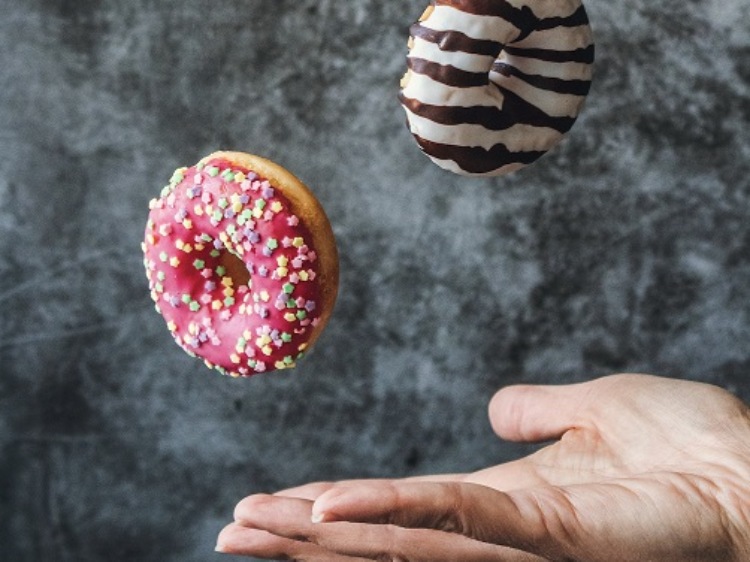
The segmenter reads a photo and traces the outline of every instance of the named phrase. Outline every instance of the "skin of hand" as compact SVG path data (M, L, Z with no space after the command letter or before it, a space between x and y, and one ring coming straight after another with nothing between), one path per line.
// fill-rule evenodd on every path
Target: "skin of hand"
M274 559L344 562L367 560L411 562L582 561L737 562L750 560L750 408L729 393L713 385L642 375L615 375L583 383L558 386L512 386L500 390L490 402L490 420L497 436L510 441L552 442L528 457L470 474L391 480L368 480L310 484L271 495L259 494L243 499L235 508L235 521L220 532L218 551Z

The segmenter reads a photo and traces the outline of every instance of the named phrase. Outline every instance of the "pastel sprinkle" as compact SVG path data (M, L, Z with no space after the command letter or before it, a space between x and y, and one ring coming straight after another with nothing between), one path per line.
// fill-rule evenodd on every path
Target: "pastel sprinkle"
M185 170L184 168L180 168L175 171L171 179L170 180L170 184L178 184L184 180L184 176Z

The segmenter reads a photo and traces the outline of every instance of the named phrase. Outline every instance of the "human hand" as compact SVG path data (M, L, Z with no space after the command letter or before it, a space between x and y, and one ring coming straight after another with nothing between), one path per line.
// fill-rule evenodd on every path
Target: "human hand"
M490 403L490 418L497 435L508 440L535 442L555 439L554 443L525 458L467 475L312 484L273 495L254 495L240 502L235 511L235 522L223 529L218 542L221 551L272 558L350 562L354 560L465 561L579 560L584 561L750 561L750 409L732 395L711 385L639 375L618 375L580 384L560 386L514 386L501 390Z

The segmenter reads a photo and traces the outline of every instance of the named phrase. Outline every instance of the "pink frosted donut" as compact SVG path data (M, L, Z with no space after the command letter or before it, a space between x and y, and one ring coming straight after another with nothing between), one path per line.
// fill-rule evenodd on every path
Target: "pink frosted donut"
M208 366L232 376L250 376L258 373L294 367L320 334L332 313L338 286L338 258L333 232L321 205L306 186L282 167L259 157L237 152L216 152L192 167L178 169L159 197L151 201L143 246L145 266L152 298L177 343L190 355L202 358Z

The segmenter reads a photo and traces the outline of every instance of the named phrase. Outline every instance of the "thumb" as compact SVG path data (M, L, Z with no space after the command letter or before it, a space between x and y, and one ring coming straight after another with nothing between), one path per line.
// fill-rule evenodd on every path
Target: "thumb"
M509 441L534 442L557 439L567 431L583 424L585 411L590 400L592 387L596 381L569 385L550 386L530 385L517 385L506 387L497 392L489 404L489 417L493 429L498 436Z

